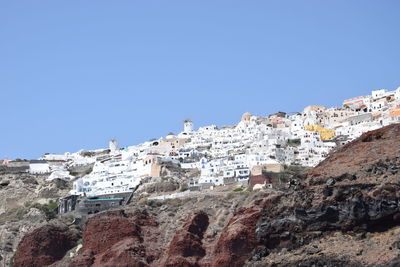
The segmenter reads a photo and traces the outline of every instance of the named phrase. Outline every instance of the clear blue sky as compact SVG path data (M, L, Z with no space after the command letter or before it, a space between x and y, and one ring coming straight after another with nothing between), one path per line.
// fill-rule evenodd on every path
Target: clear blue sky
M59 153L106 147L109 138L117 138L123 147L182 130L182 119L191 118L197 127L210 124L231 125L239 121L241 114L247 111L257 115L265 115L279 111L298 111L310 104L333 106L340 105L342 99L367 94L374 89L386 88L392 90L400 86L400 1L337 0L333 1L286 0L268 1L206 1L144 0L140 1L80 0L57 1L51 0L19 1L0 1L0 158L36 158L47 152Z

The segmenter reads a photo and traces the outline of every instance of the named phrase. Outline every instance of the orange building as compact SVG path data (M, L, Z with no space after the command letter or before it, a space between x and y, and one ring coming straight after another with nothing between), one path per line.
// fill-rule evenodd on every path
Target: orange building
M389 112L389 117L396 117L400 116L400 109L394 109Z

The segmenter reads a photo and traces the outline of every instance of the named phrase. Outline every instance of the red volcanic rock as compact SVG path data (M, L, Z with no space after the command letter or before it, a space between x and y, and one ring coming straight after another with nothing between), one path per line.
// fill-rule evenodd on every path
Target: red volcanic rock
M159 234L156 221L152 218L144 211L137 211L132 214L127 214L122 210L117 211L112 211L101 213L91 218L87 221L83 237L83 247L80 254L72 260L71 266L109 266L138 267L147 266L159 256L159 246L157 238Z
M130 238L126 238L108 249L103 253L97 256L92 266L107 266L134 267L138 267L149 266L146 258L146 249L142 244L138 244L137 240Z
M63 258L67 251L75 246L78 238L66 229L50 225L46 225L37 229L32 232L25 235L19 244L17 249L14 261L14 266L27 266L31 267L40 266L47 266Z
M398 157L400 152L400 124L395 124L368 132L363 134L358 138L340 148L309 172L309 177L312 179L317 177L321 179L329 177L337 177L346 174L354 174L358 171L369 167L374 163L385 158L388 159Z
M255 231L257 222L261 213L259 208L255 207L251 207L247 208L240 208L234 215L223 230L216 246L214 253L214 258L212 266L217 267L227 267L242 266L249 257L249 255L257 245L257 241Z
M87 222L85 230L83 237L83 245L84 243L83 251L89 250L95 254L100 253L110 248L111 246L125 238L131 238L141 240L139 227L132 221L128 218L126 214L122 211L101 213L97 216L93 217Z
M262 214L262 210L271 209L278 204L284 194L273 194L264 198L253 201L249 207L243 207L236 211L228 223L224 228L214 249L211 266L214 267L228 267L243 266L246 261L247 261L254 250L260 245L257 239L256 232L257 223Z
M201 258L205 256L205 250L202 246L202 242L203 236L209 224L209 219L207 214L202 211L194 213L191 217L180 230L178 230L169 245L166 251L166 255L164 255L166 259L161 266L199 266L198 262Z
M72 262L70 266L77 267L83 267L92 266L93 262L94 262L95 258L93 253L89 251L90 252L85 252L73 258Z

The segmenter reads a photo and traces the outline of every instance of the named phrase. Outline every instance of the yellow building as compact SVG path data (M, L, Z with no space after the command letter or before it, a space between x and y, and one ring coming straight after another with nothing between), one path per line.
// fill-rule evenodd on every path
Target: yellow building
M324 128L318 125L306 125L305 128L305 130L314 132L318 132L320 135L321 140L323 140L324 141L333 139L335 136L335 130L331 129Z

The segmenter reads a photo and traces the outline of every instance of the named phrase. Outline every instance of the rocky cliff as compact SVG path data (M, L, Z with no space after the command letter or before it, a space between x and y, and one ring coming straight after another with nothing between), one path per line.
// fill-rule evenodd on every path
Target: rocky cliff
M19 242L24 235L46 224L56 216L53 210L56 206L55 202L58 198L67 195L70 186L63 180L59 180L47 181L48 175L35 175L24 172L13 172L1 171L0 176L0 266L8 266L14 255Z
M64 227L61 231L51 228L41 228L24 237L20 243L14 260L15 266L37 266L37 258L42 259L41 265L64 266L252 266L400 266L400 125L392 125L366 134L333 152L327 159L307 174L297 177L297 182L282 190L269 189L264 191L220 192L199 193L189 198L160 201L140 201L123 208L94 215L86 221L80 233L78 228ZM63 239L66 246L48 245ZM58 254L48 247L57 248ZM50 230L57 233L49 237ZM32 236L39 241L32 242Z

